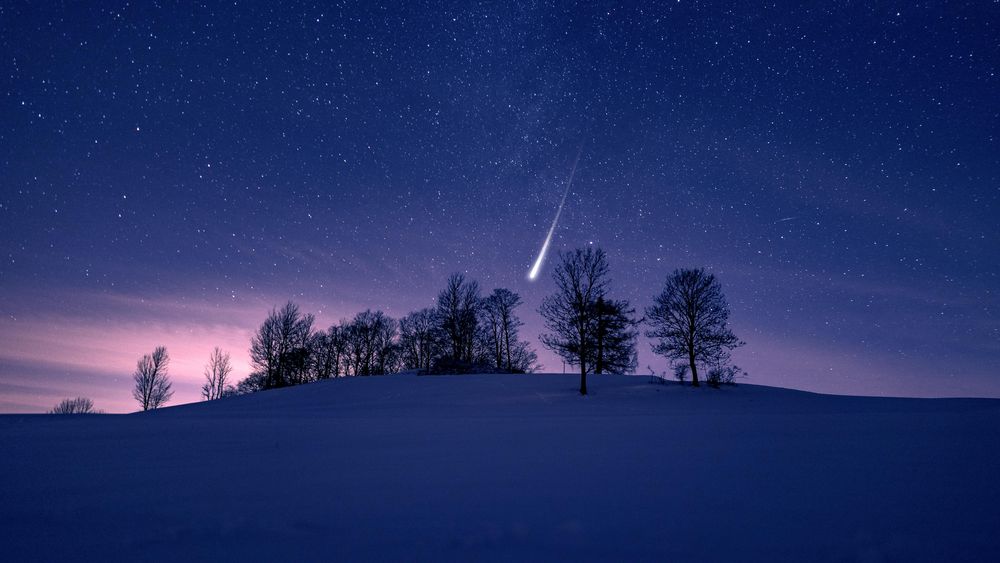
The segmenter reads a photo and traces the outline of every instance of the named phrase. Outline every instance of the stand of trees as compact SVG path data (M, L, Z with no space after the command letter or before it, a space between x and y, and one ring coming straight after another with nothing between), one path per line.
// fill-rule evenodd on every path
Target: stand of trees
M426 308L410 313L401 319L399 325L399 343L402 364L408 368L429 372L435 359L442 354L443 344L439 335L439 329L434 309Z
M307 365L310 354L309 347L313 331L314 318L311 314L303 315L296 304L290 301L280 309L273 309L252 339L250 351L250 361L257 374L263 389L278 388L305 382L308 378Z
M445 289L439 293L436 307L430 314L431 331L426 332L430 342L437 341L431 348L437 350L437 356L429 359L430 371L437 373L481 373L492 372L529 373L537 370L537 355L527 342L519 340L519 327L523 325L514 310L522 303L519 295L505 288L498 288L485 298L481 297L477 282L466 279L464 275L456 273L449 277Z
M473 364L478 360L477 339L482 303L477 282L465 279L464 275L456 273L449 277L446 287L438 295L435 317L444 341L445 357L456 364Z
M537 355L528 342L520 339L519 329L524 325L516 313L523 301L517 293L500 287L483 297L477 282L459 273L450 275L434 306L409 313L397 321L379 310L366 310L325 329L314 329L315 319L290 301L272 310L254 334L250 346L251 374L232 386L230 355L215 347L206 366L202 396L206 400L346 376L375 376L410 370L426 373L530 373L538 370ZM683 382L689 375L693 386L701 385L700 368L707 371L706 381L713 386L732 382L742 371L731 363L731 351L743 344L728 327L729 308L717 279L702 269L680 269L670 275L643 319L636 319L636 309L626 300L610 296L610 270L606 254L599 248L589 247L561 254L552 275L557 290L543 300L539 310L547 331L539 337L543 345L580 371L580 394L587 395L587 374L633 373L637 365L638 324L647 323L645 335L653 340L652 351L667 358L677 378ZM133 396L145 411L165 405L174 392L166 370L170 359L162 345L140 359L133 375ZM52 412L90 412L94 406L84 398L63 400Z
M537 370L537 356L527 341L520 340L518 330L523 324L515 312L522 301L516 293L504 288L497 289L485 298L480 295L478 283L460 274L453 274L439 294L435 307L418 310L396 320L381 311L366 310L325 330L314 330L314 316L302 313L298 305L290 301L280 308L274 308L252 337L250 351L252 373L233 388L218 390L218 380L209 377L215 356L206 370L206 390L215 380L214 393L241 394L343 376L376 376L414 369L425 373L530 372Z
M534 372L538 367L536 354L527 341L519 340L519 329L523 324L516 311L523 301L516 292L499 287L483 298L478 283L457 272L449 277L434 306L412 312L397 321L381 311L366 310L323 331L313 331L314 319L292 302L273 310L252 339L251 351L253 373L236 387L237 394L336 377L381 375L404 370L417 370L426 373ZM656 296L644 319L636 319L636 310L628 301L610 296L610 270L606 254L599 248L589 247L561 254L552 275L557 291L544 299L539 310L548 331L540 336L543 345L580 370L580 394L587 394L587 374L633 373L637 365L638 324L647 322L646 336L653 339L653 352L665 356L682 382L690 374L692 386L700 386L699 366L707 370L709 384L732 383L740 368L730 364L730 351L743 344L727 327L729 309L716 278L702 269L676 270L667 280L663 291Z
M637 362L636 343L638 321L634 317L634 310L627 301L610 299L607 295L610 282L608 261L602 249L589 247L562 254L552 275L557 287L556 293L545 298L539 311L549 332L540 336L543 345L554 352L570 365L578 366L581 374L580 394L587 395L587 373L599 374L609 371L623 373L634 371Z

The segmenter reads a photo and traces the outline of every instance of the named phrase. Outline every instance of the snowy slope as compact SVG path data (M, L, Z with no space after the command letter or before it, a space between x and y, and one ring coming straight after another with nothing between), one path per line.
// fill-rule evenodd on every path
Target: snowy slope
M79 416L13 415L0 417L0 558L7 560L336 560L504 561L519 560L708 561L717 560L1000 560L1000 400L937 400L837 397L748 385L718 390L651 384L646 377L592 376L590 397L577 396L575 376L502 376L351 378L135 415Z

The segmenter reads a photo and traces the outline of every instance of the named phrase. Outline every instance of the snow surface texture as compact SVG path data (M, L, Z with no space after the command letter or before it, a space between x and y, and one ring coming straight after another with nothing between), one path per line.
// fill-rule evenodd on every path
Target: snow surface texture
M590 378L592 396L579 397L576 376L353 377L136 415L0 416L0 557L4 560L344 560L499 561L554 560L656 561L809 560L1000 561L1000 400L898 399L826 396L750 385L714 390L650 383L648 377L603 376Z

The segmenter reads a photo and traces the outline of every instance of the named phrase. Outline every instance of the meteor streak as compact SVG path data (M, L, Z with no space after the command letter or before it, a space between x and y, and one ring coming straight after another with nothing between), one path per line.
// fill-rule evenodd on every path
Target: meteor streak
M534 281L537 277L549 246L571 186L584 145L581 145L572 167L563 196L559 205L557 211L538 255L528 275L529 281Z

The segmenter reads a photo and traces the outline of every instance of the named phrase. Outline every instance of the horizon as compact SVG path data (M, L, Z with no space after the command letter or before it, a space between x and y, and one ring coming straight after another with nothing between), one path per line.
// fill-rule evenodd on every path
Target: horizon
M532 343L545 372L561 373L561 359L540 345L540 300L553 291L551 276L557 253L595 245L608 252L612 298L628 300L640 316L675 268L703 267L718 277L731 308L730 327L747 344L733 355L750 376L741 382L833 394L912 397L1000 397L1000 229L1000 113L1000 53L991 6L813 7L696 6L683 3L602 9L595 6L440 7L299 6L295 10L266 5L134 9L127 6L0 6L0 43L6 56L0 147L0 413L46 412L63 398L85 396L106 412L135 412L131 375L140 356L166 345L176 394L168 406L200 400L203 369L215 345L231 353L236 381L248 375L250 337L273 308L293 300L323 328L370 308L397 318L433 304L449 273L462 272L487 292L503 286L523 297L521 338ZM640 336L637 375L669 369Z

